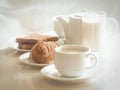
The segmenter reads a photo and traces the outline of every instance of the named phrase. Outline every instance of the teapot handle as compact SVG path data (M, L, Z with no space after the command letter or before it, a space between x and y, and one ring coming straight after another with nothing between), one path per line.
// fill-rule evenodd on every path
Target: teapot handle
M107 18L107 30L109 31L109 35L111 38L111 34L112 36L114 32L115 33L119 31L119 23L115 18L111 17L109 18Z

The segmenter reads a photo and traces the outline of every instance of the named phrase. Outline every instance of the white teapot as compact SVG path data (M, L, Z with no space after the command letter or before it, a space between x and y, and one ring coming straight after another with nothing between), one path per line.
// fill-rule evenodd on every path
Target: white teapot
M54 27L55 32L60 36L60 37L65 38L65 44L79 44L89 46L92 50L96 50L101 48L102 42L105 37L110 29L113 30L118 29L118 23L116 19L112 18L106 18L106 14L102 12L97 13L95 12L81 12L79 13L67 16L63 15L61 15L53 17ZM107 30L108 28L109 30Z
M66 16L56 16L53 18L54 24L54 29L57 34L61 37L65 38L67 43L77 43L81 44L82 42L82 17L81 16L71 15L70 17Z

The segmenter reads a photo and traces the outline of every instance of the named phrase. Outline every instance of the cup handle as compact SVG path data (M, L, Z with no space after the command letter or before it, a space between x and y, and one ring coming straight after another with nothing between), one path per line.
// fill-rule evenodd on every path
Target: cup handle
M92 53L91 53L87 55L87 58L90 58L90 62L92 62L92 65L91 65L86 68L90 69L88 68L94 68L92 67L96 66L97 62L98 59L96 54ZM93 62L94 62L94 63L93 64Z

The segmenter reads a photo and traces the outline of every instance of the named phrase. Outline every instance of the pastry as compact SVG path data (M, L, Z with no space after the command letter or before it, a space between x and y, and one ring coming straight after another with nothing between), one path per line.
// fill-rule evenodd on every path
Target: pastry
M59 39L58 36L42 35L34 34L31 35L19 38L16 38L16 42L18 43L18 48L23 49L31 49L34 45L40 41L57 41Z
M36 63L45 64L53 63L54 55L54 50L58 45L54 42L38 42L36 45L35 44L31 50L30 54L30 58L36 62Z

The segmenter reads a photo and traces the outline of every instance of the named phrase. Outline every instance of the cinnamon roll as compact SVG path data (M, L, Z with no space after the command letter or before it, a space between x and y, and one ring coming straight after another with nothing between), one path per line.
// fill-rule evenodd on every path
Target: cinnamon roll
M39 42L35 45L34 45L32 49L31 48L30 58L36 62L36 63L45 64L53 63L54 55L54 50L58 45L54 42Z

